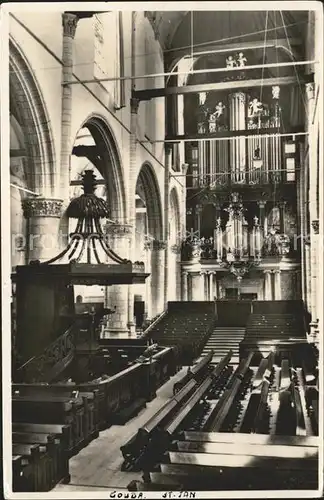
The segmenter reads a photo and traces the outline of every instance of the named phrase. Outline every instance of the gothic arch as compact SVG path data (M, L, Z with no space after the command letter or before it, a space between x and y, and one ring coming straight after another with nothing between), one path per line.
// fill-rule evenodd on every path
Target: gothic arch
M144 190L146 206L147 206L148 230L151 236L152 236L157 240L163 240L162 208L160 191L155 173L150 163L144 163L141 168L137 179L140 180Z
M108 123L103 117L96 114L92 114L82 123L79 130L83 128L87 128L91 134L97 146L101 147L104 167L100 173L107 181L107 185L108 189L107 194L111 209L111 218L125 224L127 216L127 204L121 157L115 137Z
M56 171L54 144L52 132L46 106L39 86L32 69L23 53L14 40L10 37L9 44L9 56L10 78L9 82L10 94L10 110L22 128L25 138L26 158L26 167L28 171L28 183L30 188L40 193L44 196L54 196L55 191Z

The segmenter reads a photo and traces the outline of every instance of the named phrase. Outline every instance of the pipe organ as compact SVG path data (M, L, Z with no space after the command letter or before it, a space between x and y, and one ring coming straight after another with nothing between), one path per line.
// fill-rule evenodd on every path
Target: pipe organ
M230 163L229 163L231 175L231 182L237 184L245 183L246 157L246 141L244 137L234 138L230 142ZM229 95L229 122L230 130L237 131L245 129L246 123L246 95L242 92L237 92Z
M281 108L279 104L279 87L273 87L271 103L263 103L253 96L243 92L236 92L228 94L225 107L221 101L216 105L215 112L205 113L206 121L204 128L201 122L198 123L198 131L202 136L197 143L193 142L190 149L191 153L188 163L191 164L192 187L214 186L230 184L241 185L265 184L269 182L280 183L283 178L282 173L286 168L283 161L284 143L289 142L287 138L274 136L267 137L257 134L260 130L269 128L279 132L282 123L281 116ZM244 137L233 137L221 140L212 138L213 132L228 130L232 135L234 131L255 130L255 135ZM286 181L295 179L287 175ZM211 134L211 137L204 139L205 134ZM226 108L226 119L224 113Z
M252 228L250 228L244 214L245 210L241 202L237 193L232 193L230 205L225 209L228 214L228 218L223 231L221 218L218 218L214 232L214 237L213 241L216 261L221 262L225 258L227 262L238 260L244 260L252 257L256 260L259 260L264 242L264 236L263 229L260 225L258 219L255 215Z

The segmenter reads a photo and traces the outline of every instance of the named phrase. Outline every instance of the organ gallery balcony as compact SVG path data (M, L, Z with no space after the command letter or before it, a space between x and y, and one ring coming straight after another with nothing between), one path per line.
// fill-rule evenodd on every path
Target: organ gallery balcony
M270 136L240 136L223 140L217 139L206 139L192 144L187 148L188 156L187 190L206 188L214 190L223 190L227 188L254 187L268 185L295 184L298 167L296 159L297 144L292 138L283 138L274 134Z

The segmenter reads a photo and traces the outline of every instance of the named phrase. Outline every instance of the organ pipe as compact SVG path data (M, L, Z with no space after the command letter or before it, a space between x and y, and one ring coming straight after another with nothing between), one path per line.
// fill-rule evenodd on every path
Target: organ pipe
M230 168L232 175L232 182L237 183L241 183L245 182L246 147L245 138L240 137L238 138L233 138L230 142ZM229 106L230 128L232 130L244 130L246 126L246 95L240 91L229 95Z

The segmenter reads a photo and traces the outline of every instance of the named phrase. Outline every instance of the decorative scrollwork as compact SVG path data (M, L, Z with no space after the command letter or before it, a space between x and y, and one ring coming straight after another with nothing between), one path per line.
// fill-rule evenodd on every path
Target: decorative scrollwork
M60 217L62 213L63 200L54 199L34 198L25 198L22 203L23 211L25 218L36 217Z
M29 383L46 381L49 373L56 365L64 360L68 355L73 353L74 349L74 331L70 329L49 346L47 347L41 355L33 358L19 369L23 373L24 381Z

